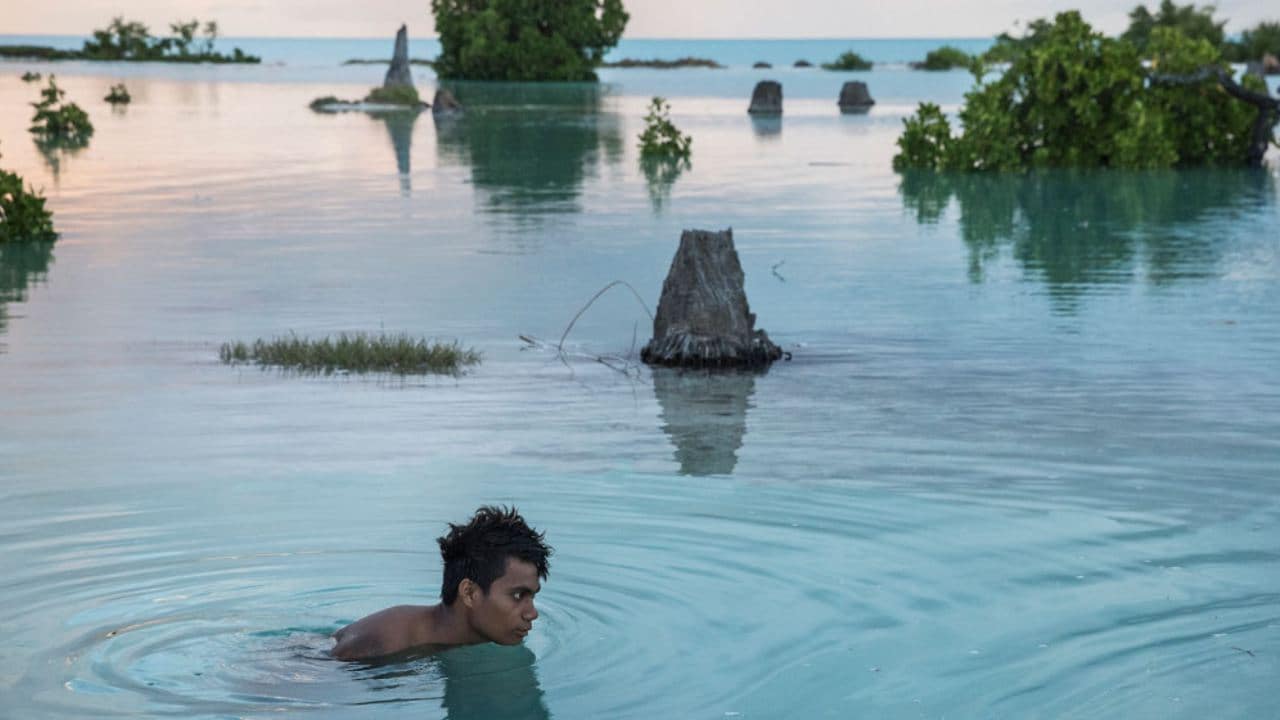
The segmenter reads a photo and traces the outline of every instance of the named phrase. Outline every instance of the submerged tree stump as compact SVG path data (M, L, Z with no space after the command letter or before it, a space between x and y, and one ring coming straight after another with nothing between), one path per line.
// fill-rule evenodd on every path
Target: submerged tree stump
M876 103L870 95L866 82L856 81L844 82L838 100L838 106L843 113L865 113Z
M757 83L754 89L748 112L752 114L782 114L782 85L776 81L764 80Z
M685 367L765 367L782 357L782 350L770 340L764 330L754 329L755 315L750 312L744 289L744 276L733 242L731 228L721 232L685 230L664 284L654 323L654 335L641 351L641 359L648 364Z
M403 24L396 34L393 57L385 77L383 88L404 87L414 88L410 65L407 43L407 26Z
M460 114L463 110L462 106L451 92L444 88L438 88L435 94L432 105L434 115L451 115Z

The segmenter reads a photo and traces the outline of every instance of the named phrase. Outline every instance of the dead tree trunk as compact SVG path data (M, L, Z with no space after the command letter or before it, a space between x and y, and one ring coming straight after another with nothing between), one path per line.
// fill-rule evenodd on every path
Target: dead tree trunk
M1251 131L1251 140L1246 160L1249 167L1262 167L1265 152L1273 140L1273 128L1280 120L1280 99L1273 98L1266 94L1249 90L1237 83L1229 72L1219 67L1203 67L1195 73L1184 75L1162 74L1151 74L1149 77L1152 84L1172 85L1190 85L1213 79L1232 97L1255 106L1259 109Z
M407 28L403 23L396 36L393 57L385 77L383 87L387 88L398 87L414 87L410 66L407 42Z
M720 232L689 230L684 231L664 285L654 321L654 336L641 351L641 359L648 364L687 367L765 367L782 357L782 350L768 339L766 332L754 329L755 315L750 312L744 289L744 277L730 229Z

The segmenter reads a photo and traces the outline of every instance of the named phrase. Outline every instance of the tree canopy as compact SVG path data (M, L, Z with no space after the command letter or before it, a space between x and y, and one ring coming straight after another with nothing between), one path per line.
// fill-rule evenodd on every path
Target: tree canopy
M1031 34L1022 39L1007 69L994 79L978 68L976 86L966 94L959 116L964 132L954 135L949 120L936 105L925 103L905 123L894 168L924 168L954 170L1014 170L1038 167L1107 167L1146 168L1245 164L1251 161L1252 129L1260 109L1227 94L1214 74L1203 74L1185 82L1155 83L1142 62L1142 53L1128 40L1104 37L1073 11L1057 15L1053 21L1033 23ZM1166 76L1190 76L1204 70L1227 70L1218 47L1205 38L1189 38L1176 28L1160 26L1152 29L1145 48L1154 68ZM1246 77L1246 88L1257 89L1261 81Z
M431 0L442 51L435 64L437 76L447 79L525 81L596 81L595 69L600 65L607 50L618 43L629 17L620 0Z

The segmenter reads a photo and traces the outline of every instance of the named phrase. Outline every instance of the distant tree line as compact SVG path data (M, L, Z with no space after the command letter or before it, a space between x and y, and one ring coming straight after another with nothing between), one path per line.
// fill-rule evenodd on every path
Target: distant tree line
M51 47L22 45L0 46L0 57L22 57L52 60L133 61L189 62L198 63L260 63L260 58L243 52L240 48L234 48L231 54L216 53L213 48L219 32L217 21L202 22L197 19L170 23L171 36L153 37L148 27L140 22L127 20L118 16L105 28L94 30L91 39L84 42L80 50L59 50Z

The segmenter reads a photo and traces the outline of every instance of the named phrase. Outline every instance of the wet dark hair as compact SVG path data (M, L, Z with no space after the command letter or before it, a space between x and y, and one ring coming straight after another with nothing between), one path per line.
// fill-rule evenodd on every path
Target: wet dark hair
M515 558L534 564L541 579L546 579L549 569L548 557L554 552L544 541L544 535L529 527L514 507L481 506L466 525L449 524L450 531L438 540L444 565L441 597L444 605L452 605L457 598L459 584L464 579L471 579L487 594L491 584L505 573L508 558Z

